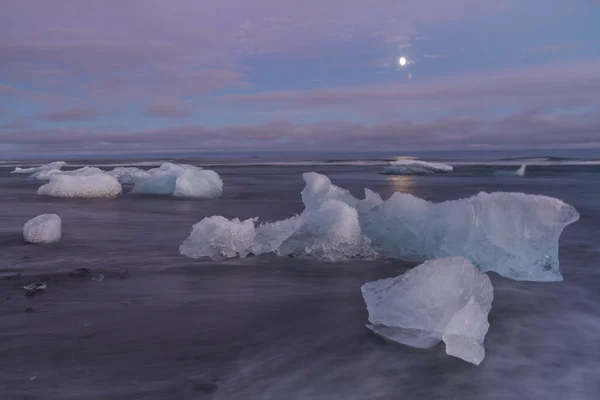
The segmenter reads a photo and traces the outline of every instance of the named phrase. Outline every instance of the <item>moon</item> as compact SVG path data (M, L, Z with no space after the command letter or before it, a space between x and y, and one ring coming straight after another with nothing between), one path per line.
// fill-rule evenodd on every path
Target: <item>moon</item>
M407 61L405 57L400 57L398 61L399 65L402 66L406 65Z

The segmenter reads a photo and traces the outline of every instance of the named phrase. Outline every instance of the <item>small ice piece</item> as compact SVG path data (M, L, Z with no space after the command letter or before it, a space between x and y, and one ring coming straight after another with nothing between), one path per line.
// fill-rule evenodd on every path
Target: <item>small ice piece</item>
M510 279L534 281L559 281L563 279L559 271L558 240L564 228L579 219L579 214L575 208L558 199L539 195L497 192L489 194L484 192L470 198L436 203L432 203L409 194L397 192L389 199L366 214L361 220L363 232L371 240L375 250L390 257L419 262L431 259L453 256L465 256L482 271L494 271Z
M419 348L430 348L436 345L442 340L446 341L447 353L478 365L485 355L483 342L489 326L487 316L491 308L493 297L493 287L488 276L478 270L470 261L461 256L427 261L400 276L366 283L360 288L367 307L369 324L366 325L370 330L387 340Z
M526 164L522 164L516 171L511 171L499 170L494 172L494 175L499 176L525 176L526 170Z
M55 170L60 170L67 163L63 161L56 161L38 166L40 167L23 168L17 167L10 173L23 174L30 174L35 173L40 171Z
M98 173L89 175L60 175L52 176L49 182L41 186L38 190L38 194L46 196L70 198L114 198L118 196L122 193L122 188L120 183L113 177L105 173Z
M251 252L253 245L256 232L254 223L256 219L248 219L244 221L237 219L229 220L222 216L214 216L205 218L193 226L191 234L183 242L180 246L180 253L190 258L198 259L202 257L206 257L216 260L237 257L245 257Z
M24 240L29 243L40 244L58 243L61 239L61 218L55 214L43 214L29 220L24 224L23 233Z
M306 209L317 208L324 202L327 200L338 200L343 202L352 207L357 207L358 199L351 195L349 191L332 184L330 180L327 176L313 172L308 172L301 174L306 184L304 188L301 192L302 200L306 208Z
M449 165L441 163L435 163L417 160L408 159L399 160L390 162L388 166L383 169L382 173L392 175L415 175L430 174L442 172L453 172L453 167Z
M36 282L22 287L25 291L27 296L31 296L37 293L37 292L45 290L47 287L45 283L43 282Z

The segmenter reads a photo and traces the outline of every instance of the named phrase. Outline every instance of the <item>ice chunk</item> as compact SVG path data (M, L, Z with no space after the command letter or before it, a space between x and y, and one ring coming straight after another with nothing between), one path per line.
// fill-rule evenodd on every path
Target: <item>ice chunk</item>
M496 171L495 170L494 175L499 176L525 176L526 170L526 164L522 164L516 171L508 171L502 170Z
M38 167L24 168L16 167L12 173L23 174L30 174L35 173L40 171L55 170L60 170L67 163L63 161L56 161L41 165Z
M327 200L317 208L305 211L300 217L302 222L298 229L282 243L278 250L279 254L290 255L313 255L331 260L344 259L371 254L369 243L362 235L357 210L338 200Z
M248 219L244 221L237 219L230 220L221 216L213 216L204 219L193 226L190 236L184 240L180 247L180 253L188 257L197 259L203 257L207 257L213 259L222 259L236 257L246 257L251 251L254 242L255 232L254 219Z
M23 231L23 237L26 242L37 244L47 244L60 242L61 236L61 218L55 214L43 214L29 220L24 224Z
M113 177L104 173L98 173L89 175L66 175L60 174L51 177L49 182L41 186L38 190L38 194L47 196L71 198L114 198L120 195L122 191L121 184Z
M575 208L557 199L545 196L498 192L489 194L482 192L472 198L436 203L432 203L409 194L397 193L361 218L363 233L370 238L375 249L389 256L407 260L420 261L451 256L465 256L483 271L494 271L506 277L518 280L545 281L561 281L562 277L559 271L558 248L559 236L565 227L579 219L579 215Z
M435 163L417 160L406 159L404 160L399 160L391 162L381 173L392 175L410 175L429 174L443 172L449 172L453 171L453 167L449 165L441 163Z
M360 288L367 307L369 324L367 326L370 330L388 340L418 348L429 348L435 346L442 340L446 342L448 354L456 356L478 365L486 354L482 344L489 326L487 319L493 299L493 288L489 278L464 257L452 257L443 259L430 260L395 278L389 278L367 283Z
M158 168L147 170L146 174L138 173L129 176L134 183L134 187L132 193L157 195L170 195L178 197L211 198L218 198L222 193L223 183L219 175L215 172L211 170L205 170L199 167L183 164L164 163Z

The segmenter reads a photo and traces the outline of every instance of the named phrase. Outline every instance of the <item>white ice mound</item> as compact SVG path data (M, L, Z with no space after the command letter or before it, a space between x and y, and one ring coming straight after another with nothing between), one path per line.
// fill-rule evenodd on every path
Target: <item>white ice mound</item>
M142 173L136 173L127 175L135 185L131 193L158 195L167 195L179 197L204 198L216 198L222 195L223 183L219 175L213 171L190 165L182 164L164 163L158 168L151 169Z
M579 213L571 206L557 199L545 196L497 192L489 194L482 192L470 198L439 203L432 203L409 194L397 192L380 206L372 210L361 219L363 233L371 240L375 250L392 257L420 262L430 259L452 256L463 256L467 258L483 271L494 271L508 278L535 281L559 281L563 278L559 271L558 248L559 236L565 227L579 219Z
M404 160L391 161L388 166L383 169L382 173L392 175L411 175L430 174L442 172L449 172L453 171L453 167L449 165L441 163L435 163L417 160L406 159Z
M318 206L286 220L255 226L256 219L241 221L237 219L229 220L221 216L215 216L206 218L194 225L190 236L186 238L180 247L180 253L191 258L207 257L213 259L220 259L234 257L244 257L251 253L256 254L276 253L281 255L302 256L313 256L328 260L339 260L354 257L367 257L373 255L368 240L362 236L357 211L339 200L327 200Z
M494 172L494 175L499 176L525 176L526 170L526 164L522 164L516 171L511 171L499 170Z
M23 228L23 237L26 242L37 244L43 244L56 243L60 242L61 236L61 218L55 214L42 214L26 222Z
M25 174L30 174L35 173L40 171L55 170L60 170L67 163L63 161L56 161L41 165L38 167L24 168L16 167L12 173Z
M379 336L391 341L419 348L428 348L433 347L443 340L446 344L447 353L474 364L479 364L485 356L483 342L489 327L487 316L490 311L493 298L493 287L488 276L480 272L473 264L463 257L453 257L444 259L430 260L395 278L389 278L367 283L360 288L367 307L369 323L367 327Z
M50 177L49 182L41 186L38 190L39 195L68 198L114 198L120 195L122 191L121 184L113 177L104 173L97 173L89 175L66 175L60 174Z

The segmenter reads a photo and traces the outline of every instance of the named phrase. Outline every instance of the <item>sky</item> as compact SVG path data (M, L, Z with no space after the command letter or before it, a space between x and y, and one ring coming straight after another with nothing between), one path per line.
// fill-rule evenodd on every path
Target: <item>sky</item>
M10 158L18 155L137 152L299 150L311 151L448 150L600 148L600 1L587 0L291 0L3 0L0 18L0 158Z

